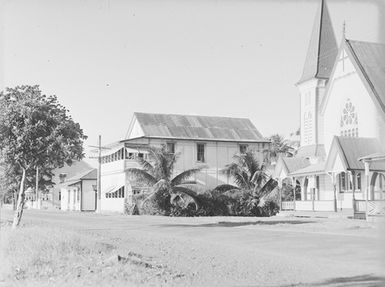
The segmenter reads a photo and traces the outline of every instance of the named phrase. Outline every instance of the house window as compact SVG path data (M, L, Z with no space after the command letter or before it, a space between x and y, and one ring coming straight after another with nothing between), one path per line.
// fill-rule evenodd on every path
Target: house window
M205 162L205 145L203 144L197 144L197 161L200 162Z
M241 155L242 154L246 153L247 149L248 149L248 145L244 144L240 144L239 147Z
M339 189L341 193L344 192L352 192L353 188L353 181L355 181L356 185L356 190L360 190L361 188L361 177L360 173L357 174L353 176L352 174L343 172L339 174Z
M169 142L168 142L166 147L168 152L172 154L175 154L175 143Z

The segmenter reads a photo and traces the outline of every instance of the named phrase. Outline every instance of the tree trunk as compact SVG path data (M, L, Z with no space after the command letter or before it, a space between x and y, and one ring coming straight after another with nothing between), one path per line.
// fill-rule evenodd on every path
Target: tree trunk
M20 185L19 194L17 202L16 212L15 210L13 221L12 228L16 228L19 224L22 216L24 205L24 200L25 196L24 185L26 173L26 171L23 167L22 172L22 177Z

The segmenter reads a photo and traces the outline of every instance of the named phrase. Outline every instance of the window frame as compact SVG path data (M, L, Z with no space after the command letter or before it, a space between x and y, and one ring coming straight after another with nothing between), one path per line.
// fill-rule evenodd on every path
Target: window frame
M176 152L176 143L174 142L168 141L170 142L166 142L166 147L167 151L171 154L175 154ZM170 151L169 146L170 145L172 145L173 149L172 147L173 151Z
M240 154L245 154L247 151L249 147L249 145L247 144L241 144L243 143L239 144L239 150ZM244 148L245 148L243 152L242 149Z
M206 161L206 144L204 143L196 143L196 161L199 163L205 163ZM203 147L203 154L201 153L200 152L199 146ZM200 158L200 154L202 155L203 159L202 161Z

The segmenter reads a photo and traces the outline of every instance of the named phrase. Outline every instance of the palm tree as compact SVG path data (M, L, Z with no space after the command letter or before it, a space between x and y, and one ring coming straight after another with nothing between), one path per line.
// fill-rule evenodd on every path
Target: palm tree
M187 170L173 177L174 166L177 160L177 154L171 153L168 150L164 144L161 148L153 147L148 147L149 155L148 161L142 158L139 161L141 168L133 168L127 169L127 172L134 176L139 181L151 187L151 191L147 198L142 201L142 205L150 199L156 196L163 198L161 199L169 198L171 204L175 204L179 200L186 196L190 197L194 201L197 211L199 206L197 195L191 186L196 184L196 182L189 179L205 167L200 167Z
M277 159L279 155L283 155L290 156L293 154L294 149L289 144L288 140L287 140L282 136L278 134L275 134L270 137L271 144L270 149L266 151L268 154L270 159Z
M252 193L253 197L260 198L264 196L267 192L271 191L271 184L273 184L267 175L266 170L265 163L260 163L255 153L251 150L247 150L245 153L239 154L234 155L232 163L228 165L224 168L222 172L233 178L236 186L228 184L221 185L217 186L214 190L221 193L225 193L229 195L232 193L237 193L237 191L244 191Z

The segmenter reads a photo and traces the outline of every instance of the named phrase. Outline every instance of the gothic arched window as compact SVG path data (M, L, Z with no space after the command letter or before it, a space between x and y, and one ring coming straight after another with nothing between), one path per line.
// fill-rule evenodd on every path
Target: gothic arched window
M350 99L348 99L342 109L342 112L340 120L340 135L343 136L353 137L357 137L359 136L358 129L358 118L357 111L355 107L352 103Z

